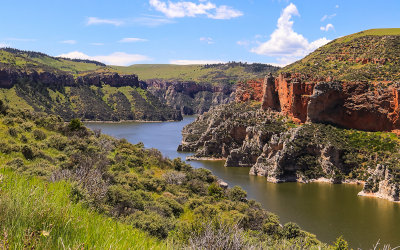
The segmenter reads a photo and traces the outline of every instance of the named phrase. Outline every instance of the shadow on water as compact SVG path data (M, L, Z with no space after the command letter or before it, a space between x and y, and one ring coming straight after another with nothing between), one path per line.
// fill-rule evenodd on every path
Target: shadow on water
M361 247L367 250L380 239L381 243L389 243L393 246L400 245L400 204L394 203L384 200L367 197L360 197L356 194L362 189L362 185L316 183L305 184L295 183L287 183L275 184L266 182L265 178L248 175L249 168L225 168L222 161L190 161L190 165L197 168L201 167L209 169L217 176L225 181L231 186L238 185L247 191L249 198L254 199L261 203L264 208L279 215L283 224L289 221L297 222L302 228L315 234L321 240L328 243L333 242L338 236L343 235L353 248ZM113 123L90 123L86 124L90 129L99 128L104 133L120 138L125 138L132 143L143 142L145 146L159 149L163 154L171 158L179 157L183 159L190 154L176 151L181 139L181 131L183 127L193 121L195 117L185 117L183 121L177 122L166 122L144 123L133 122Z

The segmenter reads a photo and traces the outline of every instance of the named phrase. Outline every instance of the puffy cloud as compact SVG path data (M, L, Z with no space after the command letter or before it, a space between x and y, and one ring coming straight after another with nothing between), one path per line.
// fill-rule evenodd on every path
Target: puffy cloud
M335 8L339 8L339 5L336 5Z
M212 64L225 63L224 61L216 60L170 60L170 64L183 65L203 64Z
M0 48L10 47L10 45L5 43L1 43L0 41Z
M139 62L147 61L151 60L150 58L144 55L136 54L130 54L123 52L115 52L109 55L90 56L78 51L74 51L68 53L59 55L58 57L61 57L75 59L85 59L99 61L109 65L126 66Z
M60 41L60 43L69 44L73 45L74 44L78 43L77 42L76 40L63 40L65 41Z
M329 24L325 25L327 26L322 26L321 25L320 30L325 31L329 31L331 28L333 31L334 27L330 22Z
M218 6L208 1L202 1L198 4L193 2L185 1L174 2L168 1L168 3L158 0L149 0L150 5L156 9L156 10L161 12L169 18L195 17L199 15L204 15L209 18L216 19L229 19L238 17L244 14L240 11L232 8L232 7L224 5Z
M201 36L200 41L204 42L208 44L213 44L214 42L212 38L210 37L202 37Z
M119 26L124 24L125 22L123 20L113 19L103 19L95 17L89 17L87 20L86 24L89 25L107 24L113 25L115 26Z
M140 42L144 42L148 41L147 39L137 38L124 38L122 39L118 42L123 43L127 43Z
M291 2L282 12L277 23L277 27L270 36L269 40L252 49L251 52L272 57L277 57L277 60L282 64L288 64L305 56L319 47L331 41L324 37L310 43L303 35L296 33L293 29L293 24L292 17L300 15L296 6Z

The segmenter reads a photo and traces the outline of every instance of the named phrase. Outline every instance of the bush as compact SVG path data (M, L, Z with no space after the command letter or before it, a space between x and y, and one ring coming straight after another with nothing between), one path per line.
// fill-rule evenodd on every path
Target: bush
M247 193L242 188L238 186L234 186L233 188L229 189L227 194L229 199L233 201L245 201L247 196Z
M47 136L42 130L36 129L33 132L33 136L35 139L36 140L43 140L47 138Z
M337 250L347 250L349 249L348 244L348 242L342 237L344 236L339 236L341 237L338 237L334 243L334 249Z
M51 147L61 151L64 150L67 145L68 140L67 139L67 138L58 134L57 134L50 136L48 139L48 143L49 147Z
M24 145L21 151L23 155L27 160L31 160L38 156L38 150L36 148L26 145Z
M295 223L291 222L287 222L283 227L283 231L282 229L283 235L283 236L289 239L295 238L301 235L301 230L299 226Z
M72 119L69 124L68 127L70 130L71 131L77 131L83 128L83 124L82 123L79 119L75 118L76 119Z
M138 211L131 215L127 218L127 221L131 223L134 227L139 228L146 231L151 235L161 238L166 238L168 235L168 231L172 229L174 225L173 225L172 221L156 213L151 211L147 212Z
M18 130L16 128L12 127L11 126L8 130L8 133L13 137L17 137L18 135Z
M224 192L223 188L221 188L217 183L213 183L209 185L208 190L208 195L212 196L218 199L223 198L224 194Z

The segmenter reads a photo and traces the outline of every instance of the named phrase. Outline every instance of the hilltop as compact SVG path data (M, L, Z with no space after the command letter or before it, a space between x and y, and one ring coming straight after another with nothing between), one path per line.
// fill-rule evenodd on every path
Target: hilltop
M330 77L336 80L351 81L363 81L388 84L400 80L400 28L395 28L391 29L374 29L363 31L336 39L326 45L321 47L306 57L296 62L281 69L279 72L299 73L312 76L315 78L321 77L323 78Z
M162 64L139 64L126 67L112 67L122 73L134 73L138 75L140 79L144 80L155 79L171 80L192 81L203 83L210 83L214 85L221 84L233 84L239 81L263 77L268 73L277 71L280 68L267 64L255 63L251 64L238 62L231 62L227 63L202 65L184 65Z

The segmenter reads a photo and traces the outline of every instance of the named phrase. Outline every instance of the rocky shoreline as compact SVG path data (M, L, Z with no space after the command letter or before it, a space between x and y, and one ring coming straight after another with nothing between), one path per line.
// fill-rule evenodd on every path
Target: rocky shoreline
M364 185L363 193L372 193L377 197L393 201L400 201L400 184L398 180L400 173L398 168L389 166L390 160L396 157L394 153L400 149L396 139L390 139L390 134L384 136L366 132L342 129L329 125L308 123L303 125L296 125L288 118L276 112L260 109L260 104L249 103L233 103L212 108L209 112L199 116L193 123L186 126L182 131L183 139L177 150L195 153L189 158L193 160L226 159L224 167L250 167L249 175L265 176L267 181L276 183L285 182L298 182L302 183L317 182L343 183ZM383 147L382 151L368 148L368 143L375 143L377 147ZM370 155L374 153L374 159ZM392 144L393 148L387 146Z

